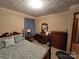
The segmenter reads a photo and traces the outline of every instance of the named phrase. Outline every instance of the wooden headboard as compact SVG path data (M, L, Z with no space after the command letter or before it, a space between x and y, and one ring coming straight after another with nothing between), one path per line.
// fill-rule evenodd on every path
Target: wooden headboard
M9 35L9 33L7 32L5 33L3 33L0 37L0 38L3 37L8 37Z
M14 32L10 34L10 36L15 35L21 34L18 32Z
M11 31L9 35L9 32L7 32L3 33L0 37L0 38L3 37L8 37L13 35L17 35L21 33L17 32L12 32L11 34Z

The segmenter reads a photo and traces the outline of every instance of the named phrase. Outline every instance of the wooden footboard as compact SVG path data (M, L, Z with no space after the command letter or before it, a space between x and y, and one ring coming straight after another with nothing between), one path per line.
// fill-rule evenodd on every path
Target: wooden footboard
M50 41L49 48L49 49L47 53L43 59L51 59L51 39L49 37L49 43Z
M51 59L51 49L49 49L43 59Z
M43 59L49 59L49 50L44 57Z

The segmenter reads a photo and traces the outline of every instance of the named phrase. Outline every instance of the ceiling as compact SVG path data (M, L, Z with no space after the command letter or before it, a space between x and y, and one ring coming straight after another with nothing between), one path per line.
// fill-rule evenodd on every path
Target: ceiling
M34 16L41 16L45 15L59 12L68 10L70 6L75 5L73 4L78 4L79 2L79 0L42 0L44 4L43 8L36 10L32 8L27 5L29 0L0 0L0 7L8 8L9 9L23 13L28 14Z

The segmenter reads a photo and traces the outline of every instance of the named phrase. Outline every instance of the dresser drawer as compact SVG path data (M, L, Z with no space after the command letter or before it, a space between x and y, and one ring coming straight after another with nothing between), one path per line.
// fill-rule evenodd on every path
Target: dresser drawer
M66 45L57 43L55 42L53 42L53 47L63 50L66 50Z
M59 49L64 50L66 50L67 40L67 33L65 32L53 31L52 32L51 36L52 34L52 46Z

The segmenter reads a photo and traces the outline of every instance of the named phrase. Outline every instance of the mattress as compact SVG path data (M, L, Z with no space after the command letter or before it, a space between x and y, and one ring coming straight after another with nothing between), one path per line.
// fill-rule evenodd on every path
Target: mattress
M9 48L4 48L0 49L0 59L43 59L43 58L46 54L48 50L48 48L41 46L37 45L26 40L23 40L17 43L15 44L17 45L11 46L7 47Z

